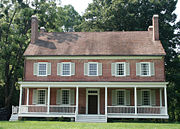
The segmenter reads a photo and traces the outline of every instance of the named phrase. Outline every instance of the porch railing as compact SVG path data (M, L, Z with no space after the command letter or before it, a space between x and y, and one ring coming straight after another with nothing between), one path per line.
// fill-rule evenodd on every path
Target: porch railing
M20 108L21 112L20 110L20 113L47 113L48 111L48 106L46 105L22 105ZM49 113L59 113L66 114L71 113L71 114L75 113L76 107L77 106L72 105L74 106L68 105L69 106L58 105L49 105Z
M141 114L144 115L142 114L146 115L144 114L149 115L147 114L154 115L165 115L165 109L166 111L165 107L155 106L137 106L137 114ZM108 114L135 114L135 106L109 106L107 107L108 109Z
M160 114L165 114L165 107L155 106L138 106L137 109L137 113L140 114L152 114L150 115L155 114L153 115Z
M12 114L17 114L19 110L19 106L12 106Z
M127 114L131 114L135 113L135 109L134 106L108 106L107 112L110 113L114 114L117 113Z
M65 113L69 114L67 113L74 114L75 114L76 106L72 105L74 106L65 106L61 105L63 106L55 105L50 105L50 111L49 112L61 113L65 114L63 113L67 114Z

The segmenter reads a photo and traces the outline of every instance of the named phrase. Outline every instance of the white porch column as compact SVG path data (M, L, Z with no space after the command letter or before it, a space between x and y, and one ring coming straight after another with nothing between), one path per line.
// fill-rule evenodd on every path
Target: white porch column
M79 89L80 88L76 87L76 115L78 115L78 107L79 101L78 103L79 99Z
M138 88L134 87L134 103L135 111L135 115L137 115L137 89Z
M162 107L162 89L160 87L160 107Z
M48 86L48 97L47 110L47 114L49 114L50 102L50 86Z
M29 88L27 88L27 97L26 100L27 98L26 103L27 107L29 104Z
M165 103L164 101L165 105L165 115L169 114L167 112L168 109L167 108L167 98L166 85L164 88L164 99Z
M107 119L107 87L105 87L105 111L106 121Z
M22 86L20 86L20 92L19 105L19 113L21 113L21 109L22 101Z

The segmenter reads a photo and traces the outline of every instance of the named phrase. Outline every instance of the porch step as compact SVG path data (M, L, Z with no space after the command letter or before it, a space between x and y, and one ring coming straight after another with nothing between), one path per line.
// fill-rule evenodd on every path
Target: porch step
M105 115L77 115L76 120L76 122L96 122L94 123L103 122L107 122L106 117Z
M18 114L12 114L9 120L10 121L18 121Z

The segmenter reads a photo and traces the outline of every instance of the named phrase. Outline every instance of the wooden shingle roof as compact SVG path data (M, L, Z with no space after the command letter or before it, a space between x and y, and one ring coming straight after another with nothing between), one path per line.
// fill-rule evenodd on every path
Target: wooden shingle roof
M155 41L153 40L152 31L129 31L125 32L64 32L60 33L60 32L49 33L43 32L45 33L40 33L39 39L34 42L36 43L30 43L23 56L59 56L63 56L68 55L66 56L85 55L89 56L98 55L151 55L165 55L165 52L160 41L159 40Z

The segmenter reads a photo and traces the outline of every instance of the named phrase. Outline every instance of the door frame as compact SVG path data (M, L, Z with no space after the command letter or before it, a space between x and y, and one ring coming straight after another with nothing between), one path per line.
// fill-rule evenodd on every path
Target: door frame
M97 113L99 116L100 112L100 97L99 92L100 94L100 89L95 89L87 88L86 91L86 114L88 114L88 96L91 95L97 95L98 102L97 109ZM88 91L97 91L97 93L88 93Z

